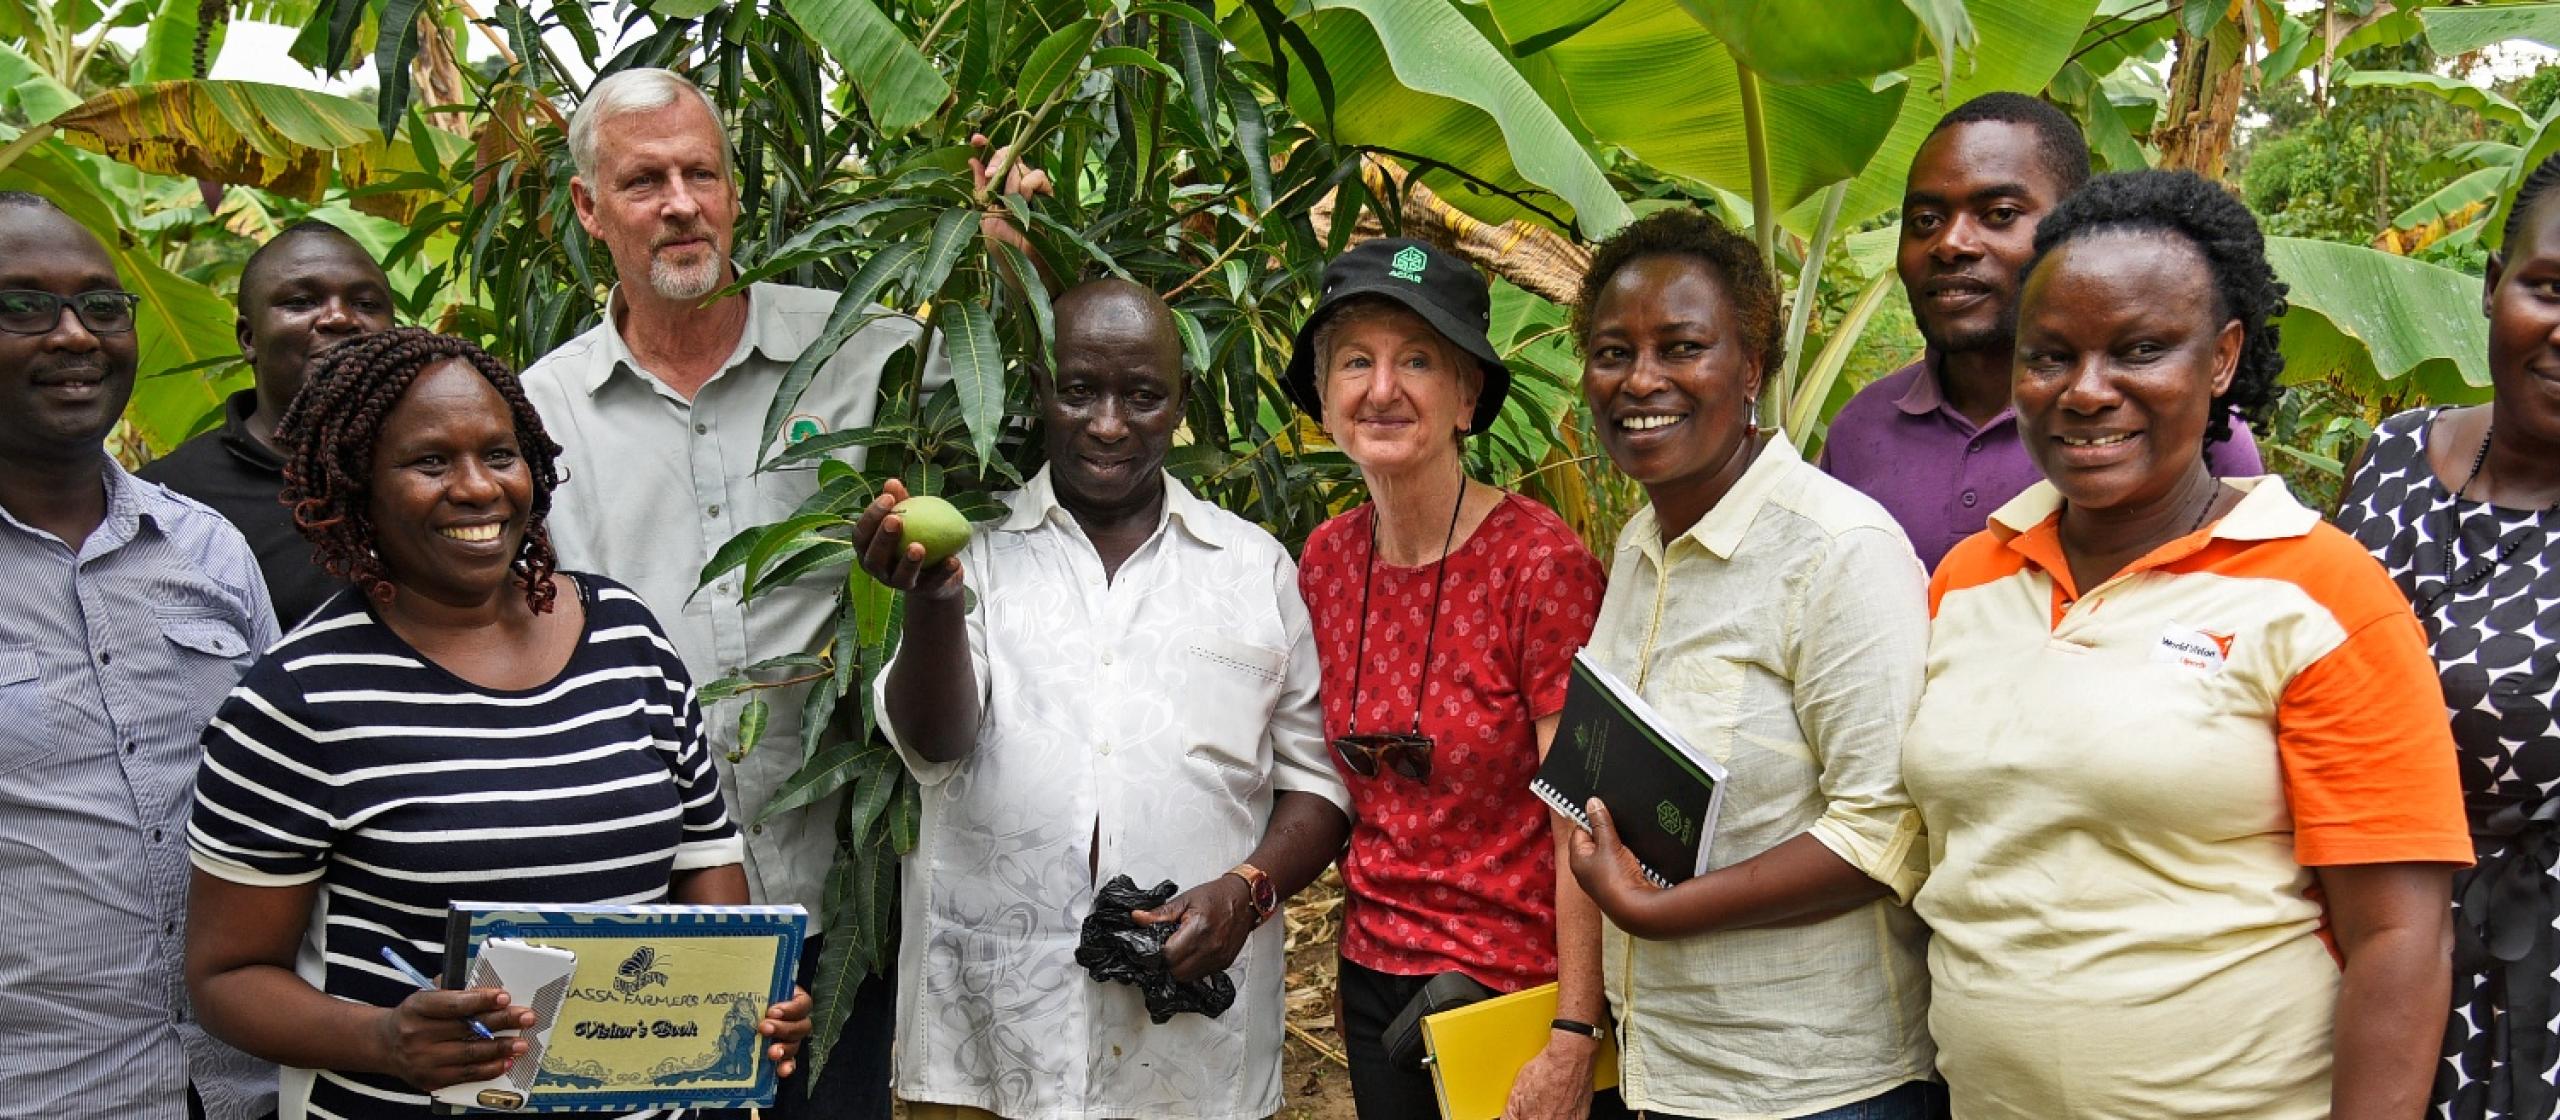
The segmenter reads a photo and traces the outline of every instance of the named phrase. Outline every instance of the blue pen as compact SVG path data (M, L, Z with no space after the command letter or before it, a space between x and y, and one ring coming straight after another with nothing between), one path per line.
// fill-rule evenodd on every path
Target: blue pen
M402 974L407 981L423 990L441 990L439 985L427 977L388 946L383 946L380 951L381 957ZM483 1040L491 1040L495 1037L489 1029L476 1018L464 1020L474 1035Z

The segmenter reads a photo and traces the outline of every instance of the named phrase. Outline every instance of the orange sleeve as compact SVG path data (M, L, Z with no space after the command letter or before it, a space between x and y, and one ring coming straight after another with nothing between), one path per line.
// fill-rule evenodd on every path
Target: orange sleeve
M2404 607L2367 616L2342 644L2295 675L2282 693L2276 714L2278 747L2295 827L2297 860L2306 867L2404 862L2471 863L2473 858L2453 743L2438 676L2418 622Z

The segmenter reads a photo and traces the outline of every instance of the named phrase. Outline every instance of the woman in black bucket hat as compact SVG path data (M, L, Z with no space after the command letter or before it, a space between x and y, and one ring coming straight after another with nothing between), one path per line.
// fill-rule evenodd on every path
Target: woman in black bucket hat
M1426 242L1390 238L1359 244L1326 266L1320 300L1298 333L1284 382L1291 396L1361 470L1371 500L1320 525L1305 546L1299 575L1322 662L1326 731L1352 796L1353 832L1341 865L1347 894L1339 976L1340 1015L1358 1110L1364 1120L1436 1115L1431 1081L1404 1047L1391 1050L1390 1027L1424 990L1517 991L1555 980L1559 967L1597 972L1597 912L1569 881L1562 899L1549 812L1528 788L1562 706L1571 656L1589 637L1601 593L1603 569L1560 518L1538 503L1466 476L1461 444L1496 420L1511 376L1487 335L1491 290L1471 265ZM1604 1007L1562 1007L1550 1043L1516 1083L1511 1114L1526 1117L1582 1116Z

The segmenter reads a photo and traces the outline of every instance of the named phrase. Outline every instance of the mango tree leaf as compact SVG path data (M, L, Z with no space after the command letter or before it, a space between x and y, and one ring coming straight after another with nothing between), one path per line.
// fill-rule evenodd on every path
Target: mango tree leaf
M947 354L964 421L970 433L973 451L982 460L991 453L1004 418L1004 363L997 342L992 318L987 309L974 303L954 302L941 304L941 321L945 330Z
M1900 0L1826 0L1822 3L1805 3L1800 0L1678 0L1679 5L1706 26L1735 60L1771 82L1806 85L1863 80L1900 69L1917 60L1924 37L1917 15Z
M777 787L775 794L757 814L756 821L761 822L820 801L842 788L858 774L873 766L878 755L887 753L886 748L860 741L848 741L825 748Z
M2432 95L2447 102L2473 111L2489 122L2521 128L2529 127L2532 123L2521 108L2495 92L2463 80L2433 73L2401 71L2356 71L2341 75L2337 80L2339 85L2347 87L2369 87L2411 90Z
M386 135L395 132L410 100L411 63L420 48L421 11L427 0L380 0L379 27L374 57L378 87L376 111L379 130Z
M783 0L783 7L838 63L883 133L893 136L905 133L931 117L951 95L951 87L912 42L868 0Z
M2560 3L2531 3L2452 7L2430 7L2417 12L2431 49L2441 56L2466 54L2510 39L2525 39L2550 47L2560 47Z
M1878 214L1898 209L1912 159L1942 115L1977 95L1998 90L2039 90L2061 70L2098 0L1972 0L1966 5L1979 36L1971 67L1944 84L1926 68L1913 75L1910 92L1881 143L1861 165L1838 218L1851 228ZM1788 228L1807 234L1818 219L1818 206L1799 206L1784 217ZM1783 138L1772 158L1807 135L1780 132L1773 119L1771 136ZM1810 127L1816 137L1836 125L1818 121Z
M1632 0L1542 53L1571 99L1571 108L1596 143L1623 148L1662 172L1747 195L1752 189L1749 148L1740 107L1740 76L1723 42L1670 0ZM1879 91L1860 78L1817 85L1762 84L1762 96L1772 195L1781 211L1868 166L1893 125L1908 83ZM1536 0L1497 0L1496 12Z
M749 700L740 713L739 724L738 746L732 756L732 762L755 749L769 721L770 707L767 701L759 698Z
M2359 246L2289 237L2268 237L2268 258L2290 289L2291 310L2280 322L2288 383L2337 377L2366 394L2378 392L2389 382L2409 382L2429 400L2447 403L2486 400L2490 383L2486 362L2486 322L2480 313L2480 280L2461 272Z
M759 447L769 447L821 366L856 332L880 315L889 313L875 303L880 292L909 268L926 248L910 240L887 244L874 253L840 295L818 337L807 344L777 385L763 424Z
M1451 204L1489 222L1529 216L1524 200L1546 216L1575 225L1585 237L1602 238L1633 219L1627 207L1569 126L1493 42L1454 6L1436 0L1319 0L1296 21L1322 58L1334 97L1331 140L1464 171L1471 183L1429 171L1423 178ZM1326 118L1313 82L1289 84L1289 102L1301 120L1321 124ZM1259 34L1231 34L1240 52L1268 64L1268 47ZM1674 11L1675 18L1694 28L1696 23ZM1667 98L1647 102L1657 111Z
M1032 107L1040 106L1074 77L1100 31L1100 21L1089 18L1076 21L1050 34L1034 47L1022 66L1022 77L1015 96L1019 104Z

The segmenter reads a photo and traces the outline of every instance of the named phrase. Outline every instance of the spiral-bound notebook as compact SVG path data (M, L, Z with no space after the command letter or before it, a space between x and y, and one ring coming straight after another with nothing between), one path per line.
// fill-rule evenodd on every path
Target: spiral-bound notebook
M1664 888L1705 872L1727 779L1726 768L1687 742L1629 686L1582 651L1574 656L1566 700L1551 749L1530 787L1556 811L1588 828L1587 801L1596 796L1608 807L1620 837L1653 882Z

